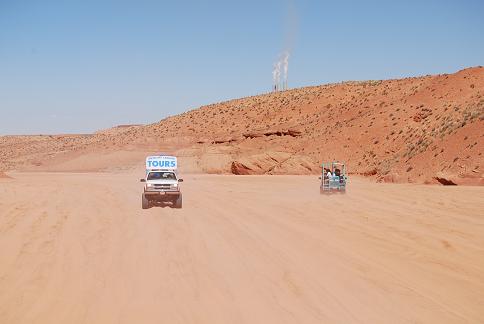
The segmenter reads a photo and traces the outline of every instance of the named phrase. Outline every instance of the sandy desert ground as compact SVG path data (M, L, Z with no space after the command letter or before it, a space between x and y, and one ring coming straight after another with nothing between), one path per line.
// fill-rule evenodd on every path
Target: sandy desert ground
M315 176L248 176L186 175L184 185L184 208L180 210L165 208L140 209L140 172L124 171L107 173L10 173L11 178L0 179L0 323L482 323L484 316L484 187L429 186L410 184L377 184L353 177L347 195L320 196Z

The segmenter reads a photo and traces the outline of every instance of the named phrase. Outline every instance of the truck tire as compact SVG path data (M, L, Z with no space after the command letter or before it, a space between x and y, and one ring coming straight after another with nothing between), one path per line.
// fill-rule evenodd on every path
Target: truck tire
M150 208L150 204L148 199L146 197L144 193L142 195L142 209L146 209Z
M174 208L181 209L182 207L182 195L180 194L178 198L174 201L173 206Z

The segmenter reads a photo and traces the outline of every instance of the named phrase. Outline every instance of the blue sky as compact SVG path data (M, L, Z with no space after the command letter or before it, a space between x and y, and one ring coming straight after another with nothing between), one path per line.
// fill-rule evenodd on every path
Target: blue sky
M382 79L440 73L450 73L469 66L484 65L484 1L252 1L47 1L0 1L0 134L45 134L90 132L119 124L148 123L210 103L267 92L271 89L273 64L283 50L290 49L289 72L289 87L297 87L349 80Z

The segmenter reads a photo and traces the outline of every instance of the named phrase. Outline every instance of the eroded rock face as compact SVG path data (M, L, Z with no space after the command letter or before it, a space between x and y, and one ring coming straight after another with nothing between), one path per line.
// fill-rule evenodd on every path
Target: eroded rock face
M386 183L394 183L399 181L399 175L396 173L389 173L382 177L382 181Z
M268 174L277 166L291 157L291 153L279 152L266 152L268 153L263 153L245 156L242 157L236 161L235 160L236 166L242 165L251 172L245 174Z
M265 135L262 133L254 132L250 132L248 133L244 133L243 136L245 138L251 138L249 139L254 138L262 137Z
M227 144L237 142L237 138L216 138L210 143L213 144ZM203 144L203 142L199 143L201 144ZM198 143L200 142L196 142Z
M378 174L379 170L376 168L371 168L361 173L361 174L365 176L373 176Z
M259 131L255 131L242 134L244 138L256 138L268 136L284 136L297 137L301 136L302 132L297 130L291 129L269 129L271 130Z
M321 172L318 161L316 161L311 158L307 156L296 155L292 155L292 156L281 163L277 165L271 170L270 174L294 174L303 175L316 174Z
M243 164L239 162L235 161L233 161L231 165L231 173L237 175L247 175L254 174L252 170Z
M434 179L438 181L440 184L445 185L457 185L456 183L449 179L444 178L440 177L434 177Z
M295 174L301 175L306 174L314 174L319 172L318 162L307 156L293 154L285 152L266 152L268 153L257 154L244 157L232 162L231 167L231 172L234 174L257 174L261 175L264 174Z

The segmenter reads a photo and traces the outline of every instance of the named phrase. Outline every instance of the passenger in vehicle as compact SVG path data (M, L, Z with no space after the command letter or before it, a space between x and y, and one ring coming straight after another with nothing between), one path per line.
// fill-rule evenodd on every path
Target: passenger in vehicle
M343 183L344 181L344 179L342 175L341 174L341 170L339 169L335 169L335 174L337 177L337 181L338 179L340 183Z
M176 180L175 175L172 173L165 173L164 176L166 179L175 180Z
M151 172L148 177L148 180L156 180L161 178L161 174L158 172Z

